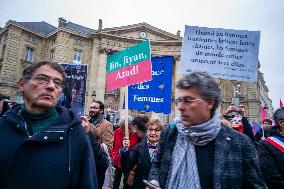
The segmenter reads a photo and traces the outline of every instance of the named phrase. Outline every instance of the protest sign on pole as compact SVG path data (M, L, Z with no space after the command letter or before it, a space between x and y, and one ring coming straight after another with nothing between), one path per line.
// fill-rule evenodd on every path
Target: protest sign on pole
M151 70L152 72L151 63L150 42L151 41L147 40L140 43L125 49L121 51L111 55L107 57L107 91L110 91L122 87L129 85L138 83L151 80L152 77Z
M125 109L126 113L125 124L125 137L129 139L128 128L128 85L130 85L142 82L151 80L152 78L151 50L150 49L150 42L151 41L147 40L127 48L121 51L111 55L107 57L107 92L121 87L125 87Z
M189 73L193 71L207 71L212 76L218 78L229 80L235 80L251 82L255 82L257 78L259 44L260 36L260 32L258 31L237 30L217 28L212 28L189 26L185 26L185 31L183 40L180 70L182 74Z
M172 82L172 71L174 59L172 56L164 56L160 57L154 57L151 59L152 65L152 80L129 86L128 89L129 94L128 99L129 105L129 109L149 112L150 111L158 113L163 113L167 114L171 113L171 104Z
M67 76L66 83L60 98L59 104L67 108L67 109L71 109L80 116L85 114L84 113L85 99L86 89L87 69L87 65L83 64L60 64L65 70Z

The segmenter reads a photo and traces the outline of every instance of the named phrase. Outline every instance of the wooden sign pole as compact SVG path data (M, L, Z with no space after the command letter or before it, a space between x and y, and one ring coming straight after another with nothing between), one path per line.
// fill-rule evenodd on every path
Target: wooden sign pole
M128 86L125 86L125 112L126 110L125 115L125 136L128 140L129 139L128 124L128 115L129 117L128 112Z

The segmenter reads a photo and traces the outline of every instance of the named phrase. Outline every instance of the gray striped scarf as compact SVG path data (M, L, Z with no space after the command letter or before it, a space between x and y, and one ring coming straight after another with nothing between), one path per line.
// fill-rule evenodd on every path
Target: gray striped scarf
M194 145L202 146L207 144L211 141L215 139L221 128L221 123L216 113L211 120L207 122L200 125L192 126L184 126L179 118L175 122L178 132L177 141L176 141L172 155L172 163L168 180L167 189L201 189L196 158L196 155Z

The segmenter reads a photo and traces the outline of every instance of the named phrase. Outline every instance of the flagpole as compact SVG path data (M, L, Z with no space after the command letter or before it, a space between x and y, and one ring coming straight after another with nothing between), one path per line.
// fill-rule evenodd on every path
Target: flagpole
M125 121L125 138L129 139L128 124L128 115L129 117L128 112L128 86L123 87L125 88L125 118L126 116Z
M262 136L265 137L264 133L264 129L262 124Z

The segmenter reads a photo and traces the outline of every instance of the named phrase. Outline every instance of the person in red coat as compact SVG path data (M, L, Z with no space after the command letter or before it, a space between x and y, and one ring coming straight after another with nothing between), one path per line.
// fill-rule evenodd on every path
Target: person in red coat
M121 155L120 154L120 150L123 146L122 143L125 136L125 120L124 118L120 120L119 124L119 128L115 130L114 135L113 149L110 154L111 158L112 158L112 162L115 168L116 168L115 172L113 185L113 189L118 189L119 187L122 175L121 167L120 163L120 159ZM129 138L130 142L130 146L129 148L131 149L138 143L139 137L132 129L133 123L132 125L133 117L129 115L128 120Z

